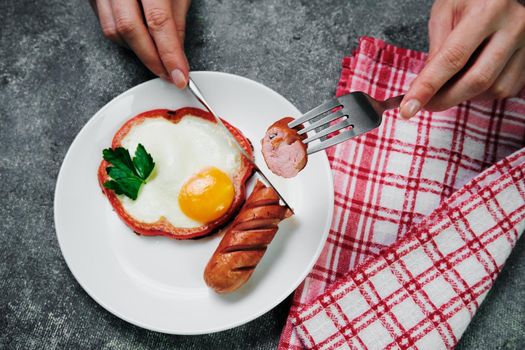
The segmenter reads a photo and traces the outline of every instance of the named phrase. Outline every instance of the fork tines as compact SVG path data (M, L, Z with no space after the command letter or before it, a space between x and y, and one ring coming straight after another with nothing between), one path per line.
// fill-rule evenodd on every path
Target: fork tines
M314 108L305 114L301 117L289 123L287 127L294 128L298 126L298 125L302 124L307 121L309 121L317 116L325 113L329 111L342 105L337 99L333 99Z
M354 126L348 118L347 110L343 110L343 104L337 99L333 99L313 109L305 114L301 117L287 124L291 129L307 122L310 123L298 131L298 134L302 135L314 130L318 132L306 138L303 142L308 145L307 153L311 154L324 149L354 136L354 132L352 129ZM309 144L311 142L329 135L340 131L340 133L328 139L322 141L314 145ZM341 121L330 126L330 123L341 118ZM348 130L341 130L346 128L351 128ZM319 117L321 119L314 120Z
M377 100L365 93L358 91L343 95L329 101L311 110L301 117L287 125L291 128L295 128L304 123L308 122L308 125L303 125L303 128L298 129L298 133L302 135L312 131L312 133L302 142L308 145L307 153L311 154L370 131L378 127L382 123L383 113L388 110L397 108L405 95L400 95L383 100ZM318 142L311 142L320 139Z

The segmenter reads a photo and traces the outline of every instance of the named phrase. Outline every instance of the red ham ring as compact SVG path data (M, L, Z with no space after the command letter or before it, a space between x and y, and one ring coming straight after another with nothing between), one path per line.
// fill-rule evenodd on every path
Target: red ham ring
M243 157L240 169L233 180L235 195L234 199L229 209L223 216L211 222L195 228L184 228L176 227L163 218L151 223L140 222L126 212L124 208L114 192L104 187L103 183L110 179L106 172L106 168L110 164L104 160L101 163L98 170L98 181L104 193L112 206L118 215L135 233L148 236L154 236L163 235L171 238L182 239L199 238L214 233L220 228L232 220L231 219L238 212L245 200L246 194L245 184L253 172L253 168L250 162ZM177 123L187 115L199 117L210 121L216 123L214 117L209 113L200 109L187 107L179 109L174 111L166 109L157 109L144 112L128 120L116 133L112 142L112 149L121 146L121 141L134 126L138 125L148 118L155 118L162 117L173 123ZM236 128L223 120L224 124L232 133L240 144L248 154L253 157L253 148L249 140Z

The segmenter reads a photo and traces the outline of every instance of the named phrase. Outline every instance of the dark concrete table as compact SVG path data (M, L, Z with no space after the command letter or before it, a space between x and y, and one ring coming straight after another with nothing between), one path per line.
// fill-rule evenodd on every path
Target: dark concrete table
M86 294L71 275L60 253L53 224L53 199L55 182L63 157L76 134L95 112L119 93L153 77L129 51L118 47L104 39L86 0L60 1L1 0L0 6L0 184L0 349L77 349L145 349L154 348L217 349L275 349L290 303L290 298L263 316L241 327L215 334L200 336L171 336L144 330L124 322L103 309ZM421 50L426 50L426 25L430 0L381 1L217 0L194 0L188 21L187 52L193 69L231 72L262 82L287 97L303 111L334 95L342 57L352 51L360 35L376 36L398 45ZM522 240L462 340L459 349L525 349L525 244Z

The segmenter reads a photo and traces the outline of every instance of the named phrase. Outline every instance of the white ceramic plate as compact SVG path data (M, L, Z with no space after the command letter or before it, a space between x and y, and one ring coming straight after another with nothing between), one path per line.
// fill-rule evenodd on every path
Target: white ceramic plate
M113 135L126 120L144 111L157 108L176 109L187 106L201 107L188 91L180 91L168 83L155 79L128 90L110 102L91 118L76 137L65 157L58 177L55 194L55 222L58 239L65 260L76 279L88 294L108 311L129 322L147 329L174 334L198 334L215 332L241 325L267 312L287 297L308 274L320 253L329 231L333 207L333 183L327 158L323 151L310 157L307 167L295 178L287 180L272 176L278 188L295 209L297 215L281 223L278 233L249 282L236 292L228 295L217 295L205 285L202 276L204 268L219 242L220 237L215 236L197 240L180 241L162 237L142 237L136 235L120 221L98 186L97 172L103 149L110 146ZM214 72L196 72L191 75L217 113L237 127L253 142L257 163L267 170L260 152L260 141L267 127L276 120L286 115L297 116L301 114L289 101L269 88L248 79L233 75Z

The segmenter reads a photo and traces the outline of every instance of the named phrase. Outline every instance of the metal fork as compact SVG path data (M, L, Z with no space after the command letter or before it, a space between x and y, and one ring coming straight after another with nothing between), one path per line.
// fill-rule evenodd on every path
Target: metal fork
M312 154L367 132L376 128L381 124L383 113L387 110L397 108L405 95L390 98L384 101L378 101L367 94L362 92L352 92L329 101L311 110L299 118L287 124L290 128L294 128L308 121L310 125L304 125L302 129L297 132L302 135L306 134L308 137L302 142L308 145L307 154ZM312 141L317 140L330 135L333 134L332 137L323 139L316 143L311 144ZM330 123L337 120L341 120L331 126ZM308 135L309 131L315 131L315 133ZM316 117L321 117L320 119L313 121ZM339 134L334 134L340 130Z

